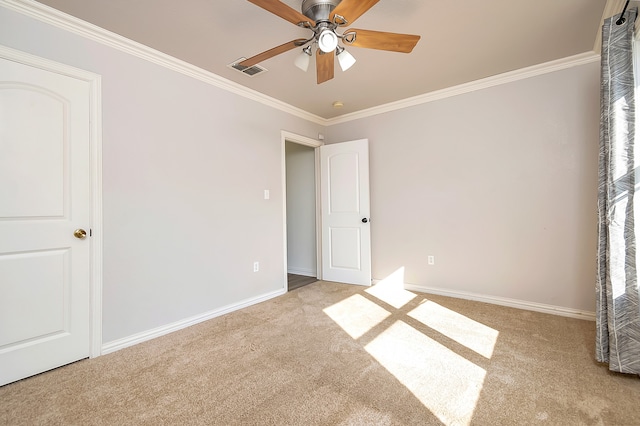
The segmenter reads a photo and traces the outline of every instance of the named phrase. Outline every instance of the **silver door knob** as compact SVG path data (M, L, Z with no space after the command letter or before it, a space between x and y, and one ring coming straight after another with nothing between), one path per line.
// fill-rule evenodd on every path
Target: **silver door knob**
M73 233L74 237L75 237L79 239L83 239L85 238L87 234L85 230L83 229L76 229Z

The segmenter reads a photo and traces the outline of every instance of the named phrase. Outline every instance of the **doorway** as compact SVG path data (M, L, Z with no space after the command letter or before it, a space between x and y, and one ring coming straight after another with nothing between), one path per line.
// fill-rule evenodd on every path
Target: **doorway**
M318 224L317 155L316 151L321 142L283 132L284 176L285 225L286 251L285 255L286 289L290 291L317 281L319 268L318 237Z

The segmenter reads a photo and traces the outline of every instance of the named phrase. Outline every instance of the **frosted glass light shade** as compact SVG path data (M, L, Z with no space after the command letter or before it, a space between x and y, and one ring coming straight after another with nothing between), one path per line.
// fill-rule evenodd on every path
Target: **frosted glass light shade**
M310 63L310 57L306 52L302 51L295 59L294 62L295 66L305 72L307 71Z
M340 67L341 67L342 71L345 71L355 64L356 60L350 53L345 50L341 50L343 51L337 55Z
M331 52L335 50L338 44L338 37L333 31L325 29L320 34L318 38L318 46L323 52L327 53Z

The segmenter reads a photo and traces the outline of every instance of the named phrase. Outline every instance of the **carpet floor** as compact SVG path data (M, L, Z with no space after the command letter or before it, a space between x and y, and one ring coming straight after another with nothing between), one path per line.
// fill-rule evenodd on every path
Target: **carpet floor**
M114 353L82 361L8 385L0 388L0 425L630 425L640 425L640 381L639 377L612 373L605 366L594 361L595 326L593 322L408 291L381 284L370 288L319 281L267 301Z

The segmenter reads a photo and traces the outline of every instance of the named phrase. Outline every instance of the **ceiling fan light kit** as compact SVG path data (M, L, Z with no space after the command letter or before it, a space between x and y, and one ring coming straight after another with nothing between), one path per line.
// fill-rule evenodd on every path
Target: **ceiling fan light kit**
M297 39L261 53L238 64L247 67L297 47L303 47L303 51L294 60L295 66L306 72L309 65L313 46L317 46L316 63L317 81L319 85L333 78L334 58L337 57L341 69L346 72L357 60L339 44L340 40L344 44L358 47L406 53L411 52L421 37L414 35L381 32L368 30L350 29L339 35L336 29L353 22L380 0L302 0L301 13L278 0L247 0L250 2L298 26L311 30L313 33L309 39Z
M342 47L338 46L336 51L336 55L338 59L340 67L341 67L342 71L345 71L355 64L356 60L353 56Z
M337 48L338 44L338 37L333 30L325 29L317 36L318 46L323 52L328 53L333 51Z
M311 46L306 46L302 51L296 58L294 62L295 66L305 72L307 71L310 63L310 58L312 55L311 50Z

